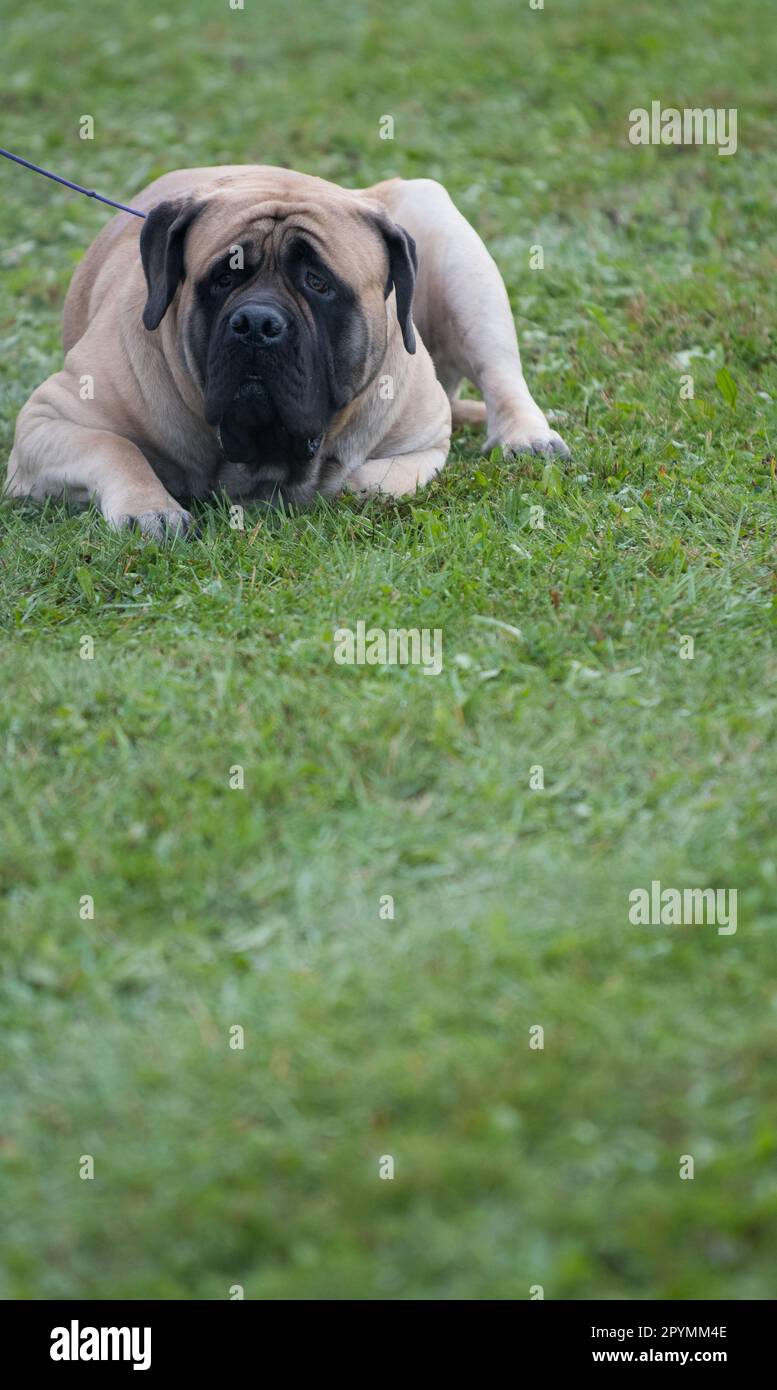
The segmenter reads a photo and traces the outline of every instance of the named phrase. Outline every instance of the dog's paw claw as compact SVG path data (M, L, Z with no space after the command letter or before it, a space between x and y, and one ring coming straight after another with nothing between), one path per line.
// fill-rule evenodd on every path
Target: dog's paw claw
M511 433L506 432L487 441L486 450L498 446L502 448L505 457L514 457L521 454L567 459L571 457L570 449L556 431L548 429L542 432Z
M181 538L192 533L194 526L194 519L188 511L178 508L169 508L157 511L146 511L137 515L123 514L112 523L117 529L137 528L145 539L163 542L167 540Z

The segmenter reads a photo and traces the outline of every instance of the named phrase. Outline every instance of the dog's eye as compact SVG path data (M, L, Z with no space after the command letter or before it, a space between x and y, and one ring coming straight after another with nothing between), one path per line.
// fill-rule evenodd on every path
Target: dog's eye
M308 271L305 276L305 282L311 289L320 294L326 294L329 290L329 286L325 279L312 271Z
M231 272L223 272L216 277L214 284L216 287L224 289L231 287L233 283L233 276Z

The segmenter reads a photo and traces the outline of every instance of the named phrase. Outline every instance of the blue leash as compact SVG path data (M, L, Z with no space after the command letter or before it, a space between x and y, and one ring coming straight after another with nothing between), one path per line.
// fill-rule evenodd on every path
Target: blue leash
M9 159L89 198L97 200L109 206L144 219L147 214L134 208L119 203L105 197L93 190L88 189L55 174L0 147L0 155Z

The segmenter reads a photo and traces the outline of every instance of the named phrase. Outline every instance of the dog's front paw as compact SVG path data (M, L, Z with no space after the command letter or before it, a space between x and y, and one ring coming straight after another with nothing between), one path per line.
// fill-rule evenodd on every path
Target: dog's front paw
M182 508L176 506L157 510L148 510L135 515L124 513L107 518L115 529L138 528L144 538L161 542L184 537L194 529L194 520L191 514Z
M346 478L344 488L361 496L383 494L394 497L402 497L413 493L430 481L445 464L447 456L447 440L445 447L410 453L389 458L370 459L357 467Z

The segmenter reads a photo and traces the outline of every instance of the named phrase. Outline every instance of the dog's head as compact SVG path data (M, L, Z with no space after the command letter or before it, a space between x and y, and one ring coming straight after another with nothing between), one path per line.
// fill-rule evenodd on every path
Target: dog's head
M149 293L142 320L147 330L155 331L173 305L177 342L189 372L202 392L205 418L217 431L226 460L242 466L254 496L302 498L313 494L325 463L320 446L333 421L376 376L386 353L388 328L385 300L395 290L396 315L407 352L416 351L411 313L416 264L414 241L375 203L316 179L297 175L287 184L279 170L277 184L230 186L154 206L144 224L139 245Z

